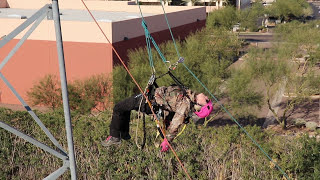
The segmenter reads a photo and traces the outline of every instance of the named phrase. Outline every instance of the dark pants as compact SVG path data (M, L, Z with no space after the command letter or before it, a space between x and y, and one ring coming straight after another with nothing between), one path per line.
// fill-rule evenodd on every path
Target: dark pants
M140 102L142 98L143 98L140 110L142 112L149 114L151 113L150 107L145 103L145 98L140 94L128 98L123 100L116 104L113 110L112 120L110 126L110 135L114 137L120 138L121 136L124 137L126 133L127 135L129 132L129 127L131 110L138 110L139 108Z

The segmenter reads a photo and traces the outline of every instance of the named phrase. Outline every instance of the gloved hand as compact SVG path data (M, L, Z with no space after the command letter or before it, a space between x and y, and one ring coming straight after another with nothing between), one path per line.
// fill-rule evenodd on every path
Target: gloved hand
M169 149L169 144L166 138L164 138L164 139L160 146L161 146L161 152L167 152Z

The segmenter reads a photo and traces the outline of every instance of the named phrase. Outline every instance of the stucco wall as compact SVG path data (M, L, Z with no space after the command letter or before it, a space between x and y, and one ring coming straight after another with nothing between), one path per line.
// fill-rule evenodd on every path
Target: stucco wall
M111 47L94 22L78 21L61 21L62 35L64 43L65 59L68 81L89 77L95 74L108 73L112 71L113 63L118 63L117 58L113 55ZM24 99L27 99L26 93L33 85L47 74L54 74L59 75L58 62L55 38L55 31L53 21L43 20L39 26L6 65L1 71ZM122 58L127 62L127 50L145 46L145 40L143 28L141 26L141 17L129 20L110 23L111 22L99 22L99 24ZM190 33L200 28L204 27L206 15L204 7L183 7L175 9L177 7L165 7L167 14L174 36L184 38ZM146 17L149 29L156 41L160 43L171 39L170 33L164 17L161 6L142 6L143 13L153 13L158 12L158 14L150 17ZM138 12L139 10L138 6L131 6L121 5L128 2L105 2L85 1L91 10ZM9 3L12 8L21 8L40 9L44 4L51 3L51 0L9 0ZM22 19L10 19L0 18L0 37L8 34L26 20ZM17 99L10 91L0 79L0 103L16 104L20 104ZM4 59L10 51L26 31L26 30L0 49L0 60ZM61 9L76 8L82 9L84 8L80 0L59 0ZM130 38L124 42L124 37Z
M114 11L131 12L139 12L139 7L136 5L129 5L133 3L129 1L84 1L90 10ZM42 7L46 4L48 4L52 3L52 0L7 0L10 5L11 8L34 9L38 9ZM59 7L63 9L86 9L81 1L82 0L59 0ZM141 8L142 12L147 13L158 14L162 14L163 12L161 6L141 6ZM172 12L188 10L191 9L200 8L202 7L176 6L166 6L165 11L169 13Z
M145 36L142 36L134 38L124 41L118 42L113 44L114 47L121 56L120 57L127 63L128 60L127 51L131 49L135 49L141 47L145 47L146 43ZM172 32L176 40L179 39L183 40L185 38L191 33L196 31L199 30L205 26L205 20L201 20L203 21L199 21L192 23L188 24L173 28L172 27ZM158 45L169 40L172 40L171 35L168 29L165 30L157 32L155 32L151 34L154 39ZM120 64L120 62L117 57L114 54L113 59L114 65L116 65ZM146 58L149 55L145 54Z
M47 74L56 74L59 78L59 70L56 43L55 41L31 40L27 40L23 45L4 67L1 71L4 75L17 91L25 99L27 99L26 92L30 90L35 83ZM86 78L96 74L109 73L112 71L112 54L110 45L103 43L88 43L68 42L64 42L65 63L68 81ZM0 103L19 104L18 100L4 83L1 79L0 81ZM18 41L19 40L13 40L0 49L0 59L4 59Z
M104 37L99 30L94 22L90 22L68 21L61 21L62 36L64 41L81 42L85 42L104 43L106 42ZM29 37L28 39L37 40L46 40L55 41L55 33L54 22L51 20L43 20L41 23ZM7 35L25 21L25 19L4 19L0 18L0 37ZM108 37L110 37L110 41L112 41L111 31L111 23L105 22L99 22L99 24ZM27 30L24 30L14 38L19 39L23 37L23 36Z
M144 36L144 30L140 23L142 22L141 18L136 18L138 19L134 19L118 22L112 23L112 37L112 42L114 43L119 42L124 40L124 37L133 38L141 36ZM170 27L173 28L181 26L188 24L191 24L198 21L202 21L206 19L206 10L203 6L203 8L199 8L190 10L174 12L175 13L168 13L167 16L169 23ZM147 24L149 32L152 33L161 31L168 30L168 26L164 14L159 15L151 16L144 18Z

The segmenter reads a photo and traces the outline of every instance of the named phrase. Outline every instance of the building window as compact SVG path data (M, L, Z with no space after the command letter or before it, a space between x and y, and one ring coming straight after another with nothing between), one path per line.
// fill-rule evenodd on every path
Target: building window
M212 2L208 2L208 6L216 6L217 2L216 4L216 1Z

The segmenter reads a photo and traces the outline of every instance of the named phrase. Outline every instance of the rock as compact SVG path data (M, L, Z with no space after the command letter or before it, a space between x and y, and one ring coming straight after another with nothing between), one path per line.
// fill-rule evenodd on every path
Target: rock
M298 118L294 120L294 125L297 126L302 126L306 124L306 120L301 118Z
M311 121L310 122L306 122L306 128L308 128L310 130L315 131L318 126L319 125L315 122Z

